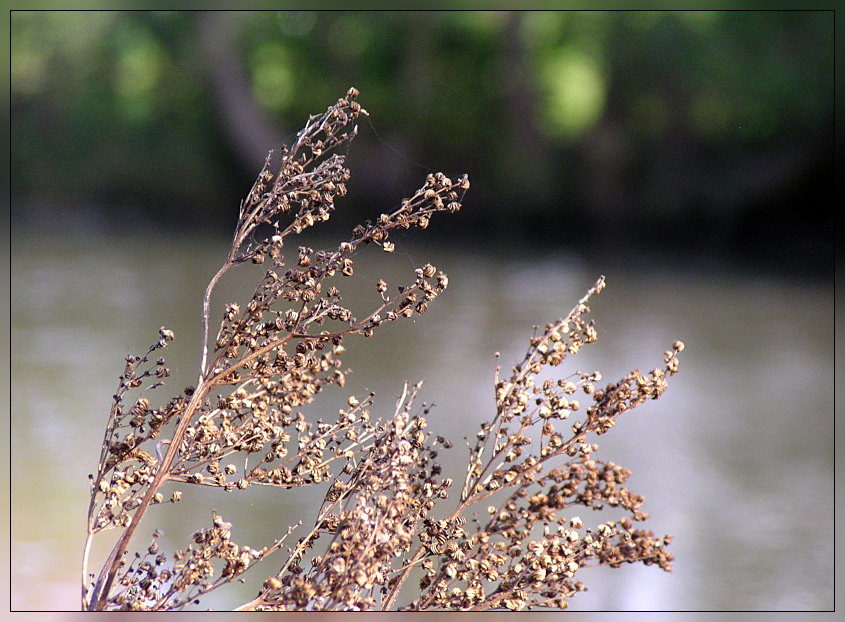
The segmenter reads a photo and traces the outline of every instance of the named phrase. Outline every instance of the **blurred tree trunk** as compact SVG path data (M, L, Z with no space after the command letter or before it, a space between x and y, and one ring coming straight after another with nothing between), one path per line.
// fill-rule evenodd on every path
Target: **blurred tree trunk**
M494 164L504 182L503 186L527 202L526 207L545 208L554 189L550 178L551 160L548 142L540 130L538 120L536 84L532 59L527 49L524 30L525 11L508 11L506 17L503 34L503 46L499 63L499 75L502 79L499 85L501 106L501 132L495 132L499 141L499 149L494 150L498 158Z
M623 93L619 93L611 76L607 91L607 104L603 117L581 140L579 148L583 165L578 183L586 216L593 225L591 237L606 244L614 244L619 242L627 225L626 218L630 216L633 190L628 186L627 175L632 157L630 138L625 126L625 112L622 108Z
M269 150L278 147L281 138L286 134L283 128L273 121L257 103L252 95L250 76L242 58L242 52L236 47L237 31L237 14L221 11L203 11L198 14L198 33L201 49L205 56L204 66L213 88L221 122L235 152L246 169L258 172Z

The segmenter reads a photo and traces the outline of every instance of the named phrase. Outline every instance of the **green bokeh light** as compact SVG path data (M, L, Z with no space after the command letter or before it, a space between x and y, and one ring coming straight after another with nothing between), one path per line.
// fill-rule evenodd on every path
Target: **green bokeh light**
M280 111L285 109L291 101L295 83L294 76L290 66L289 54L282 44L275 42L265 42L259 46L252 60L253 93L258 103L270 111Z
M546 129L550 134L570 139L577 138L590 129L601 117L604 109L606 97L606 84L600 67L592 58L577 50L564 48L549 55L542 66L540 74L542 84L547 97L543 100Z
M119 111L130 121L143 122L151 119L154 113L156 94L166 61L166 56L157 40L150 33L134 30L126 33L126 42L119 48L120 53L116 63L114 88L119 102Z

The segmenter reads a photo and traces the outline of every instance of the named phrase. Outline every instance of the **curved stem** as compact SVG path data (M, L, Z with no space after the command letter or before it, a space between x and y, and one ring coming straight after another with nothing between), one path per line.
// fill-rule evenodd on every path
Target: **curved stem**
M89 608L98 611L104 610L108 600L108 595L120 565L120 561L127 549L130 541L142 518L156 493L168 478L170 466L178 453L182 438L192 419L193 414L212 385L208 383L205 387L198 387L191 398L175 431L167 453L158 467L154 478L129 524L121 535L103 566L91 596Z
M88 606L87 593L87 588L88 580L87 575L90 552L93 538L93 534L89 527L85 542L84 548L82 568L82 598L81 600L82 610L86 610Z
M232 265L231 260L229 258L226 262L211 279L205 291L203 299L202 316L202 354L200 366L198 384L206 374L208 347L209 313L210 299L214 288L219 280Z

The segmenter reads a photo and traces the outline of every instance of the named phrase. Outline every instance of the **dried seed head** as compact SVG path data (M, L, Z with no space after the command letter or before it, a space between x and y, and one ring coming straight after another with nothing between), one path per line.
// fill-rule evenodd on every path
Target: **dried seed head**
M271 577L266 579L262 587L266 590L275 590L280 589L283 585L279 579L275 577Z

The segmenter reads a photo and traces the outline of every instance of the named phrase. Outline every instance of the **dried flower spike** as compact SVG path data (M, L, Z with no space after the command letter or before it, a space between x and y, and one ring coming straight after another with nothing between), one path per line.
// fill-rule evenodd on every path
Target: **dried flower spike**
M423 314L449 284L447 275L428 262L420 265L398 286L377 278L369 307L357 313L345 306L343 294L369 246L393 253L392 231L428 227L436 213L458 211L470 180L430 172L418 190L326 250L297 243L297 235L330 219L350 177L343 147L357 135L356 119L368 112L358 104L358 90L351 88L322 114L311 116L293 142L270 154L240 209L231 249L208 285L202 301L202 343L197 382L168 400L156 400L156 392L170 375L163 358L152 356L176 337L164 326L144 355L127 357L112 401L96 473L92 475L85 556L83 608L89 610L179 610L198 604L202 596L244 577L259 561L279 557L271 576L256 583L256 596L240 610L513 610L567 607L570 599L587 588L576 576L587 566L641 563L671 569L670 538L633 526L647 518L643 498L626 487L631 471L598 457L594 437L612 430L625 412L662 395L679 366L680 340L664 353L663 366L646 373L635 370L601 388L601 372L560 372L570 358L599 338L586 304L606 286L602 276L566 316L535 330L524 355L505 376L496 367L491 417L483 423L470 446L465 474L447 474L438 454L453 444L430 430L431 406L417 404L422 384L406 385L387 418L374 416L374 394L349 396L337 415L311 420L304 409L332 385L344 386L348 371L341 361L347 339L373 336L384 325ZM133 553L129 544L151 504L197 502L190 493L197 485L236 495L247 489L288 496L316 484L325 494L315 517L293 543L287 540L302 525L294 525L259 549L233 541L241 520L256 519L251 513L225 519L213 509L180 550L167 553L155 531L151 542ZM263 266L250 300L224 303L212 334L210 302L218 281L245 262ZM115 529L115 543L98 573L87 573L94 536ZM623 517L584 526L583 511L610 507ZM402 591L414 575L415 590Z

